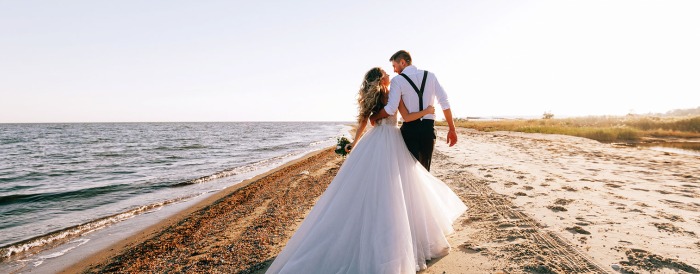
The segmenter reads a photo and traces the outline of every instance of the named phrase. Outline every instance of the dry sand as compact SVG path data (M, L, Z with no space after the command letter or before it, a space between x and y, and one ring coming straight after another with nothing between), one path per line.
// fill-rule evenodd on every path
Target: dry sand
M700 174L700 157L674 154L642 149L617 147L578 137L502 132L488 133L459 128L460 141L457 146L450 148L443 144L445 132L440 130L432 171L455 191L470 208L454 225L456 232L448 237L454 249L449 255L429 261L429 268L421 273L681 273L697 273L700 268ZM263 273L331 180L342 162L330 149L286 165L226 191L212 199L80 263L65 272L158 272Z
M457 233L449 237L455 250L432 265L425 273L539 272L578 273L588 272L669 273L698 273L700 264L700 157L604 144L588 139L569 136L504 132L489 133L459 128L459 144L451 148L444 144L445 130L439 130L433 173L450 185L470 207L470 211L456 222Z

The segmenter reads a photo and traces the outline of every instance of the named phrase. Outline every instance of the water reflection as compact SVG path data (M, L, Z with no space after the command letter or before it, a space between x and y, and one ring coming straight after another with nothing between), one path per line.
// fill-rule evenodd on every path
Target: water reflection
M636 146L641 147L645 147L654 150L673 153L684 154L689 155L700 156L700 142L660 142L656 143L644 143L636 144Z

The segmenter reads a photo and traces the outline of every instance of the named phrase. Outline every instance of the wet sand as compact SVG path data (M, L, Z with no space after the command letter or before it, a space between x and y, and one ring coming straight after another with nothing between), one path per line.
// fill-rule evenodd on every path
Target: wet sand
M62 273L163 273L167 272L190 273L250 273L265 266L265 262L279 252L317 198L323 192L334 176L342 160L331 149L316 152L234 186L165 221L153 226L62 271Z
M429 268L421 273L618 273L678 272L697 273L700 268L700 178L700 157L633 148L621 148L578 137L504 132L488 133L459 128L459 144L451 149L443 144L445 132L440 130L431 172L447 183L470 208L454 223L455 233L448 237L453 248L449 255L429 261ZM64 272L191 272L262 273L281 249L331 180L342 162L331 150L324 150L252 179L141 233L87 259Z

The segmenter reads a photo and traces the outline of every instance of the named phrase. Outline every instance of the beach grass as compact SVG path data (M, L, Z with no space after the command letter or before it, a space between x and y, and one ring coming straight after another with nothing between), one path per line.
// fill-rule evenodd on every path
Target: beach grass
M487 120L455 119L455 125L459 127L470 128L482 131L508 131L532 133L559 134L583 137L603 142L639 142L645 140L657 138L700 138L700 116L690 117L668 117L629 115L625 116L595 116L553 119L517 119ZM443 120L438 125L448 125Z

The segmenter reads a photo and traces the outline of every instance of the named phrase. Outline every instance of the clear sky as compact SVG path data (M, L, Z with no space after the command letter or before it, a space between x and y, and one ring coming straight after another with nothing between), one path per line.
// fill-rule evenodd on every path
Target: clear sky
M454 116L539 116L547 110L557 117L657 112L700 107L700 1L594 1L264 1L64 1L0 0L0 122L218 121L353 121L356 114L355 98L364 72L377 65L391 73L390 55L402 48L412 53L416 67L434 72L449 95Z

